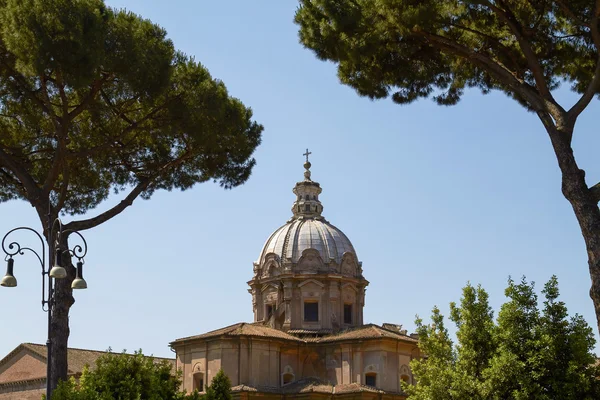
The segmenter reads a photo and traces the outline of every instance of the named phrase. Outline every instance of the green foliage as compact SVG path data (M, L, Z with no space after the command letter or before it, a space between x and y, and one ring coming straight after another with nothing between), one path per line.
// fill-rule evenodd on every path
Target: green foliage
M231 389L231 384L230 380L221 368L211 381L211 385L207 388L206 393L204 400L232 400Z
M78 382L73 378L65 382L60 382L52 395L52 400L201 400L197 392L187 395L179 390L181 382L179 374L174 374L172 364L165 360L157 360L151 357L144 357L140 350L133 355L109 353L100 357L96 362L95 368L91 369L86 366Z
M338 63L338 76L342 82L356 89L359 94L373 98L383 98L391 94L396 103L409 103L419 98L432 96L440 104L450 105L457 103L466 87L476 87L486 93L494 89L502 90L530 108L530 101L523 98L522 92L536 88L543 95L564 80L572 82L574 91L583 92L594 78L599 43L594 44L593 33L597 31L598 20L594 18L594 2L583 0L556 1L546 0L525 1L451 0L301 0L295 19L300 28L300 41L321 59Z
M112 192L133 188L129 197L121 206L97 220L75 227L79 229L92 227L115 215L137 197L149 198L156 189L188 189L196 183L215 180L228 189L247 181L255 162L251 155L260 142L262 127L252 120L252 112L237 99L230 96L222 82L212 78L206 68L192 58L176 50L162 28L130 12L108 8L102 0L0 0L0 163L0 200L25 199L41 211L52 204L54 213L82 214L98 205Z
M579 314L569 319L565 304L559 300L558 280L553 276L542 291L545 297L543 310L538 309L538 300L533 283L509 281L505 294L508 300L501 308L496 322L488 302L488 296L484 289L468 285L464 288L460 305L451 304L450 319L456 324L458 344L454 346L443 324L444 319L437 308L433 309L432 324L427 325L417 318L417 331L419 335L419 346L426 358L411 361L411 366L417 382L415 386L403 385L411 399L537 399L541 400L562 399L591 399L600 398L600 372L592 352L595 342L592 330Z

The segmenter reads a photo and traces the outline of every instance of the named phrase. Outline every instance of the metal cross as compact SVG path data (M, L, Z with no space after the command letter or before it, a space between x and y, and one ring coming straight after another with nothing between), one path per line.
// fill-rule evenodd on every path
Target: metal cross
M313 153L311 151L310 153L307 147L306 151L307 152L302 155L306 156L306 162L310 161L308 159L308 157L309 155Z

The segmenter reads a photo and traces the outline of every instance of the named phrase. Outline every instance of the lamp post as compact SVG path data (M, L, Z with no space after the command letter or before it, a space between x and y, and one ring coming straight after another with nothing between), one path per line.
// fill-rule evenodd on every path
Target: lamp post
M7 263L6 275L0 281L0 286L9 287L17 287L17 281L14 275L14 256L23 255L28 251L36 256L42 268L42 310L46 312L48 317L47 350L46 398L50 400L52 392L51 378L52 336L52 315L54 303L54 279L62 279L67 277L67 272L63 265L63 256L77 257L76 276L71 285L72 289L87 289L87 284L83 277L83 270L84 258L87 253L87 243L82 235L78 231L64 230L61 221L57 217L51 224L49 217L48 226L48 247L48 269L46 263L46 247L44 239L37 231L28 227L18 227L11 230L4 236L1 243ZM7 242L7 238L13 233L19 231L29 231L34 233L41 242L41 255L31 247L23 247L17 241ZM70 249L62 245L61 236L75 234L81 239L82 245L76 245Z

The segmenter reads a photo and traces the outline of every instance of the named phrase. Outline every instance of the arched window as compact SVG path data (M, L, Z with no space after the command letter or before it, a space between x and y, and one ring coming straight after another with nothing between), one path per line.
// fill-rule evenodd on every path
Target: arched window
M201 372L197 372L193 374L193 390L197 390L199 392L203 392L204 390L204 374Z
M374 372L370 372L365 374L365 385L373 387L376 387L377 379L377 374Z
M409 367L405 364L406 365L402 365L399 371L400 376L400 380L402 381L410 384L411 382L411 375Z
M266 304L265 307L265 321L268 321L271 317L273 314L274 308L273 304Z
M283 372L281 376L281 385L283 386L287 385L291 383L295 380L295 376L292 367L288 365L284 367Z
M290 373L284 373L282 377L282 385L286 385L293 382L294 380L294 375Z

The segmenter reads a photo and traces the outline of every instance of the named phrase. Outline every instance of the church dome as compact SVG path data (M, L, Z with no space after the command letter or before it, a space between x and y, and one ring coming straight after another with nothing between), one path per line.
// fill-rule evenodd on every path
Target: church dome
M270 235L263 247L257 261L253 263L253 277L248 283L252 297L254 320L285 331L298 330L312 334L328 333L362 325L365 289L369 283L363 276L362 265L351 242L345 234L322 216L323 206L318 198L322 191L319 183L312 181L307 149L306 156L304 179L296 183L293 189L295 200L292 207L293 217Z
M262 264L268 254L274 254L278 256L282 262L288 262L297 263L305 250L312 249L316 250L319 254L324 263L329 263L331 260L338 264L342 263L342 258L345 253L350 253L356 258L356 253L353 246L347 236L340 230L323 219L308 218L310 219L293 219L278 229L268 238L261 252L258 262Z
M322 190L319 184L311 180L311 163L307 160L304 165L304 180L295 184L293 191L296 196L296 200L292 207L293 217L284 225L271 234L264 246L257 261L258 265L264 265L267 256L275 255L282 264L296 264L307 250L317 251L324 264L334 263L341 264L344 256L349 257L354 261L358 262L355 250L349 239L342 231L331 224L322 217L323 206L319 200L319 196Z

